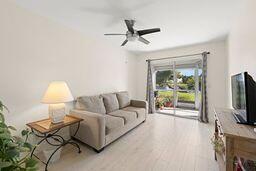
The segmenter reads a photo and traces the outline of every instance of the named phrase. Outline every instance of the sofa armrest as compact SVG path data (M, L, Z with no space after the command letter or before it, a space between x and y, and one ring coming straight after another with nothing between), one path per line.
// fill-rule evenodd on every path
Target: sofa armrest
M147 101L137 100L131 100L131 106L136 107L145 108L146 112L147 114L148 112L148 102Z
M95 113L87 111L81 110L76 110L74 109L70 111L70 115L76 116L81 118L85 120L83 121L82 121L79 129L77 133L74 137L83 142L93 147L98 150L104 147L105 143L105 116L102 114ZM75 131L77 127L75 126L71 126L70 128L71 136L74 135Z

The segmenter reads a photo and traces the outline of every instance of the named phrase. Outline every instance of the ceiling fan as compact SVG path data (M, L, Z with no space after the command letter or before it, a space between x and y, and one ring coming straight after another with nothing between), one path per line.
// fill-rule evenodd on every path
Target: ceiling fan
M158 32L160 32L160 28L156 28L141 30L136 30L133 28L135 21L136 20L124 20L128 30L126 33L127 34L103 34L107 36L112 35L110 36L115 35L122 35L126 36L126 38L122 44L120 45L123 46L129 41L133 41L137 40L143 43L147 44L151 43L149 41L142 37L140 36L153 33Z

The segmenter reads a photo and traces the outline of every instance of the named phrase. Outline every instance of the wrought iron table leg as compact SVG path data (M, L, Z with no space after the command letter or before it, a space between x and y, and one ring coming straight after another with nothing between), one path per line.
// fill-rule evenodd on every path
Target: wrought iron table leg
M47 161L45 168L45 171L47 171L48 165L50 161L53 156L60 148L64 146L65 145L60 145L60 146L56 148Z
M75 142L70 142L69 140L68 144L70 144L76 147L77 147L78 151L78 153L81 153L81 150L79 145Z
M78 150L78 153L82 153L81 152L80 146L77 143L72 141L72 139L67 140L67 141L61 136L57 134L56 133L61 129L58 129L53 133L41 135L39 135L35 133L36 136L42 138L33 149L31 153L31 157L35 156L36 157L39 159L34 153L37 147L44 141L46 141L49 145L53 146L57 146L57 147L52 154L51 154L46 163L42 162L45 164L45 171L49 170L48 169L48 166L50 162L50 161L55 153L62 147L63 147L68 144L75 146ZM49 142L48 138L52 138L54 140L59 142L61 144L54 144L50 142ZM77 128L74 134L74 136L76 135L78 131L80 126L80 122L78 122ZM57 138L54 137L57 137L61 139L62 140L58 140ZM32 132L34 132L33 129Z
M33 156L36 149L41 143L47 139L47 136L45 136L42 140L41 139L33 149L31 153L31 158Z

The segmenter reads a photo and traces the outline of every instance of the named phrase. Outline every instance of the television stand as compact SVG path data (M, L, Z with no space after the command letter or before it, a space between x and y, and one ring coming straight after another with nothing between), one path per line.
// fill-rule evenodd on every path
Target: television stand
M236 124L237 120L233 116L234 110L228 109L215 109L215 129L214 140L222 141L222 151L215 150L215 158L219 165L219 170L224 171L233 171L235 167L236 159L241 157L248 160L256 161L256 134L254 131L254 127L251 125Z
M235 119L238 124L252 125L256 125L255 123L249 123L242 118L244 117L240 117L242 116L234 112L232 112L233 115Z
M233 115L237 123L242 124L248 124L240 115L234 112L233 111Z

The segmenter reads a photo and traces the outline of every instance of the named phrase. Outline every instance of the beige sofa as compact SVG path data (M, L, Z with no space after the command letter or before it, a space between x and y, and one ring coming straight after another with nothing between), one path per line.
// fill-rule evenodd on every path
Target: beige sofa
M76 101L75 109L71 110L69 114L80 117L85 120L81 123L80 128L77 133L73 138L77 139L85 143L94 148L95 152L99 152L103 150L105 146L112 142L127 132L146 120L147 116L147 111L148 106L146 101L130 100L128 93L124 91L115 93L104 94L97 96L86 96L78 97ZM71 135L74 135L77 126L70 127Z

